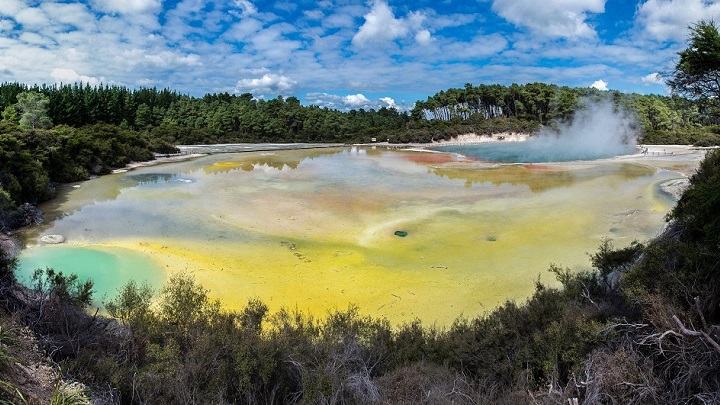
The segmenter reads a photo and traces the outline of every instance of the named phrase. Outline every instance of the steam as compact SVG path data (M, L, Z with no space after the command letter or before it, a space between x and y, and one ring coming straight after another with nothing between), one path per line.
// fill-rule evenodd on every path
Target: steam
M612 102L608 100L589 102L582 108L576 111L571 121L561 126L556 130L545 129L540 132L536 138L531 138L527 143L527 147L534 161L538 161L538 156L543 157L543 161L560 161L581 160L603 158L632 153L635 149L637 132L637 126L634 118L625 109L616 109Z
M636 144L637 126L633 117L625 110L616 108L610 100L595 101L581 100L584 107L577 110L571 120L555 129L545 128L525 142L491 143L480 145L446 148L450 151L473 156L483 160L506 162L520 162L524 163L589 160L604 158L633 153Z

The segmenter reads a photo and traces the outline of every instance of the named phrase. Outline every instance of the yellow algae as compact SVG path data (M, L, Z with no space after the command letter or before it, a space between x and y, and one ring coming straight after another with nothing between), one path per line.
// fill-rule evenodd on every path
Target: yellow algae
M594 251L604 236L616 239L619 245L653 237L663 226L663 216L671 205L656 192L656 184L674 175L644 166L620 162L571 163L542 165L505 165L492 169L476 169L470 164L443 158L408 158L409 153L354 148L317 151L284 151L211 156L194 161L167 165L83 184L82 203L73 203L76 193L59 200L54 209L62 211L71 207L69 215L25 235L31 246L43 231L65 235L69 243L87 246L116 246L146 254L169 272L188 271L228 308L239 309L256 296L275 310L285 306L319 313L357 303L364 314L388 317L394 324L418 319L448 326L458 315L475 316L509 299L523 300L532 292L536 278L553 282L546 270L551 262L577 269L588 267L587 253ZM88 202L94 188L102 195L116 197ZM156 177L163 181L138 181ZM396 236L397 231L407 232L405 237Z

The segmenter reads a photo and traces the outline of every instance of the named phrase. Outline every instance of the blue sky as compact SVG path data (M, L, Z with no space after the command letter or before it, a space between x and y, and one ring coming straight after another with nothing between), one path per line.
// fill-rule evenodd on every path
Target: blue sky
M395 106L402 109L440 90L472 84L545 82L578 87L592 86L628 92L666 93L666 87L656 74L671 69L675 54L686 45L687 26L702 18L720 20L720 1L692 0L435 0L402 1L386 0L355 1L163 0L102 0L68 1L0 0L0 80L29 83L104 83L133 87L148 86L167 87L196 96L215 92L252 93L257 97L296 96L304 103L341 109Z

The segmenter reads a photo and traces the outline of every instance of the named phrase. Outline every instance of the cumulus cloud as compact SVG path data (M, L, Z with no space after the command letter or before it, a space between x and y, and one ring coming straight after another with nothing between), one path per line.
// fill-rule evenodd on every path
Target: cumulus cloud
M535 0L494 0L492 6L493 11L515 25L529 28L533 31L551 37L574 38L586 38L596 36L595 30L586 22L589 13L603 13L606 0L544 0L541 5Z
M143 13L150 11L155 11L159 9L161 5L161 0L93 0L93 4L95 8L101 11L110 13L129 14Z
M19 0L3 0L2 8L0 6L0 15L10 16L13 17L19 12L27 7L27 6L23 1Z
M286 76L272 73L265 73L262 77L256 78L247 78L239 80L235 86L235 93L251 93L257 96L268 94L277 95L283 95L292 93L297 85L297 82Z
M48 23L48 19L44 12L38 8L30 7L22 10L17 13L14 18L19 23L25 26L43 26Z
M641 81L646 84L664 84L664 82L660 74L656 72L655 73L651 73L643 77L642 77Z
M417 31L415 39L418 43L425 44L429 43L431 39L430 31L421 29L422 24L426 18L424 14L417 12L410 13L406 19L396 18L393 12L385 1L379 0L375 0L369 13L364 16L365 21L356 34L352 37L352 43L357 46L363 47L369 43L380 43L405 37L413 31Z
M352 40L352 44L363 46L370 42L380 42L394 39L405 36L408 32L408 28L405 22L399 19L396 19L388 4L380 0L376 0L373 4L371 11L365 15L365 22L354 36Z
M76 71L71 69L55 68L49 75L58 83L63 83L67 84L74 83L79 83L88 84L92 86L96 86L101 84L104 80L104 78L99 79L95 77L92 77L78 74Z
M667 40L682 41L688 36L687 27L701 19L720 19L720 2L701 0L649 0L640 5L637 11L636 18L638 23L647 34L656 39L663 41Z
M387 104L387 107L396 108L397 108L397 106L395 100L389 97L381 97L379 100Z
M432 42L432 38L430 33L428 30L424 29L417 32L415 36L415 41L418 43L422 45L426 45Z
M370 102L370 100L362 94L356 94L354 95L349 95L343 98L344 103L350 107L357 108L362 107L368 105Z
M608 90L607 85L608 83L600 79L593 82L593 83L588 87L603 91L607 91Z
M383 107L390 108L394 108L400 111L409 110L412 106L398 105L394 99L390 97L382 97L375 100L371 100L361 93L343 96L325 93L308 93L305 97L311 104L323 107L345 111L363 109L367 110L371 109L378 110Z

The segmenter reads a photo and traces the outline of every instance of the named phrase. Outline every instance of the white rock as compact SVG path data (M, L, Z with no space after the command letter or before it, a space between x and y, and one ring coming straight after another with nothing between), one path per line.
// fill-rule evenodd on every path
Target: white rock
M55 234L50 234L48 235L44 235L40 237L40 240L45 243L50 244L60 244L65 242L65 238L63 235Z

